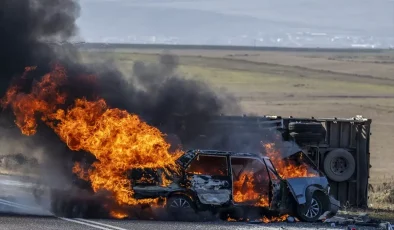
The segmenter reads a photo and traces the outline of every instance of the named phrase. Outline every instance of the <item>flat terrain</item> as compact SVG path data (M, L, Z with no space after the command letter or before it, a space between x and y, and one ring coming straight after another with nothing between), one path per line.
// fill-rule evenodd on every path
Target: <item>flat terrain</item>
M125 74L130 74L134 61L156 62L158 55L166 52L178 55L179 61L178 73L189 78L195 78L208 82L218 90L224 88L238 99L246 114L251 113L262 115L271 115L317 117L352 117L359 114L372 119L371 160L371 183L375 184L392 180L394 164L394 157L391 152L394 147L392 130L394 126L394 51L359 52L319 51L315 50L307 51L273 51L194 49L179 49L167 50L163 49L119 48L83 50L83 57L88 62L95 60L106 61L110 60L116 63Z

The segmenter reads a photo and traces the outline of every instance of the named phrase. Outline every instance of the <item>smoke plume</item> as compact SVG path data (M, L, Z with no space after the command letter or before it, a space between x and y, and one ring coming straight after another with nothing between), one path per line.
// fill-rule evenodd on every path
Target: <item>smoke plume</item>
M170 55L162 55L156 64L147 64L139 61L134 64L131 76L125 76L111 64L84 64L79 56L78 50L73 45L58 45L68 41L78 34L78 29L75 22L81 12L77 0L3 0L0 4L0 96L3 97L9 86L18 85L23 93L30 93L34 84L40 80L57 62L63 65L67 71L68 83L61 86L60 91L67 94L67 102L61 107L66 108L72 104L76 98L83 98L91 99L102 98L106 100L109 106L127 110L128 112L137 114L145 121L173 137L168 139L175 140L179 144L179 138L185 144L194 143L210 117L217 115L230 108L234 111L239 109L235 100L231 97L219 94L202 82L184 78L176 73L178 62L177 57ZM39 125L37 134L30 138L43 155L40 159L40 164L46 165L44 170L53 170L63 173L69 172L73 161L91 157L88 153L75 153L69 150L49 128L44 125ZM1 114L2 119L9 121L1 123L8 127L14 123L14 117L11 110L4 110ZM23 137L11 130L7 135L17 140ZM32 148L30 143L24 150L23 154L31 154ZM25 68L35 66L37 68L24 76ZM3 155L10 153L4 151Z

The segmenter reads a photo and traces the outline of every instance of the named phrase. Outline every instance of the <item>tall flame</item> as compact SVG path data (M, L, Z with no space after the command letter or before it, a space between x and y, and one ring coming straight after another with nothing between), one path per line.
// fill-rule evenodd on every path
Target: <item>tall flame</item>
M72 150L78 151L82 150L92 153L98 161L88 170L87 175L79 164L74 165L73 171L83 179L89 180L95 193L101 190L110 191L115 199L118 205L133 205L145 203L152 203L158 200L146 199L138 200L133 198L134 193L131 187L131 182L127 174L131 168L163 168L176 170L175 160L183 153L179 150L174 153L169 152L170 144L165 141L164 136L157 128L150 126L144 122L136 115L130 114L126 111L115 108L109 108L104 100L89 101L83 98L76 99L73 105L67 109L60 108L65 102L67 97L65 93L60 92L60 87L68 82L65 67L56 64L51 72L43 76L42 80L33 85L31 92L27 94L19 92L18 85L10 87L2 101L3 108L10 106L16 117L15 122L24 135L34 135L37 130L37 116L47 125L52 128L59 137ZM168 185L171 181L163 180L163 186ZM120 213L113 213L113 216L125 216ZM36 68L27 68L26 72L34 70Z
M284 179L290 178L305 177L314 177L318 176L318 173L314 170L305 162L301 159L297 159L297 161L290 159L282 159L279 150L276 149L274 143L266 143L264 145L267 155L271 160L276 168L276 169L280 176Z
M254 202L254 206L264 207L268 207L269 205L269 201L268 194L263 194L261 193L265 191L255 191L255 184L252 172L243 172L239 178L238 180L234 180L233 185L233 197L234 201L239 203L248 202Z

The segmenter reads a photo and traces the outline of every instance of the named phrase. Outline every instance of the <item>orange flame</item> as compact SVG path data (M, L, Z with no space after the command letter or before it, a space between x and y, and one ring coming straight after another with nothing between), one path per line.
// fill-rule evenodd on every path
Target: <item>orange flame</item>
M111 216L118 219L122 219L128 217L128 215L124 213L115 211L111 211L110 214Z
M32 135L36 133L37 123L35 115L38 113L42 113L41 118L44 122L48 115L55 111L57 106L65 103L66 95L58 92L57 87L64 83L66 79L65 68L56 64L52 72L44 75L41 81L33 85L31 93L27 94L19 93L19 89L18 86L14 86L9 89L2 101L2 105L4 108L10 105L16 116L16 123L24 135ZM27 72L33 71L36 68L26 68L25 76Z
M24 135L32 135L36 133L37 125L37 116L57 133L60 139L65 142L70 149L76 151L83 150L92 153L98 160L87 172L77 163L72 170L81 178L89 180L94 191L106 190L111 192L118 205L130 205L155 203L158 199L147 199L137 200L132 197L134 193L131 187L131 182L127 175L128 171L133 168L164 168L176 170L175 161L182 152L177 150L174 154L169 153L170 144L165 141L164 136L157 128L150 126L144 122L136 115L130 114L126 111L114 108L109 108L104 100L88 101L84 98L76 99L73 106L66 110L58 108L65 103L67 95L58 91L60 87L67 82L66 70L61 65L55 65L52 71L44 76L41 81L33 85L31 93L25 94L18 92L18 86L10 87L2 101L2 107L11 107L16 117L16 123ZM162 176L162 186L170 185L171 181ZM114 217L126 217L123 213L112 212ZM26 71L32 71L36 68L27 68Z
M286 214L284 215L283 215L276 217L275 216L270 218L265 217L265 216L262 218L260 220L265 223L277 222L281 222L286 220L289 216L290 215Z
M280 176L284 179L288 178L307 177L314 177L318 176L318 173L311 168L311 167L307 165L307 163L302 161L302 159L297 159L300 161L297 161L289 159L283 159L279 156L281 156L280 152L276 149L275 148L275 144L273 143L268 143L263 145L266 151L268 157L269 157L276 168Z
M249 172L243 172L239 178L238 180L234 180L233 185L233 197L234 201L239 203L248 202L255 202L254 204L255 206L264 207L268 207L269 205L269 200L268 195L263 194L260 192L255 191L255 184L254 182L253 173Z

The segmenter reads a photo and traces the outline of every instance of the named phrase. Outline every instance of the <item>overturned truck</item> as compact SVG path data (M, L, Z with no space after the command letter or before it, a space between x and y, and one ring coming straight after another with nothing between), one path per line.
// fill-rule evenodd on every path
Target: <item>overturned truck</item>
M283 140L295 142L314 162L320 170L324 172L328 179L331 187L330 193L343 205L362 208L367 206L368 198L368 185L370 162L370 155L369 148L371 119L366 119L361 116L357 116L353 118L303 118L272 116L264 116L260 117L252 116L219 116L210 120L209 131L204 132L199 135L205 139L209 139L210 135L214 135L212 130L223 133L257 133L264 134L270 131L274 131L282 135Z

